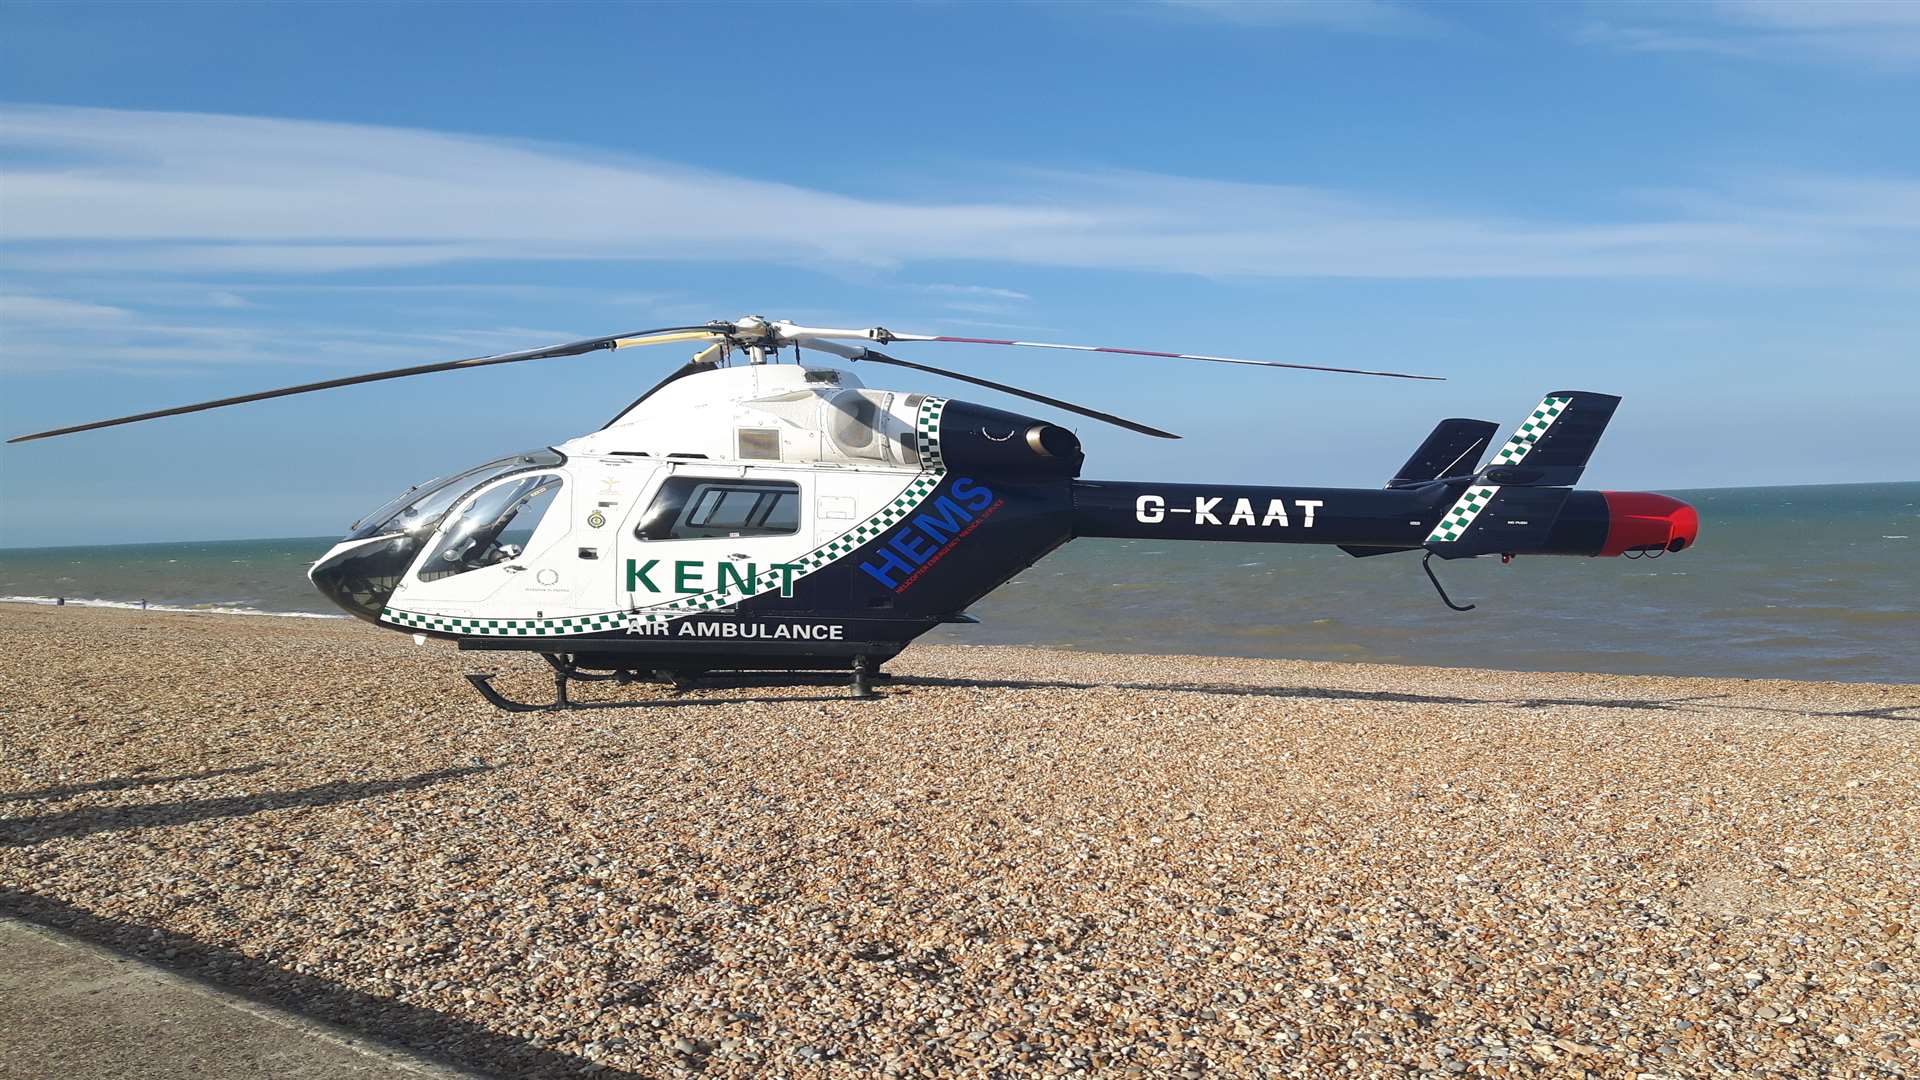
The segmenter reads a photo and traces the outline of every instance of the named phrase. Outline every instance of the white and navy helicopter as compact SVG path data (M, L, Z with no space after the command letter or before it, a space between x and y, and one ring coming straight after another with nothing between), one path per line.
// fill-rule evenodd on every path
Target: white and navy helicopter
M553 666L557 699L548 706L509 701L481 675L467 676L494 705L513 710L565 707L570 679L692 678L721 673L850 671L854 692L865 697L878 667L937 624L972 621L965 609L1060 545L1081 536L1333 545L1358 557L1424 549L1427 573L1444 602L1459 611L1433 574L1430 559L1540 554L1651 557L1688 548L1698 536L1694 509L1665 495L1573 490L1619 398L1580 390L1549 393L1484 467L1479 463L1498 427L1483 420L1443 420L1382 490L1081 481L1082 446L1072 431L1044 420L920 393L873 389L842 368L779 362L786 348L942 375L1162 439L1178 435L1030 391L890 356L875 348L905 341L1010 345L1417 379L1429 376L1192 354L804 326L752 316L341 378L19 436L19 442L308 392L415 375L671 343L700 343L701 351L594 432L413 487L364 517L308 571L311 581L344 611L376 625L477 650L530 650Z

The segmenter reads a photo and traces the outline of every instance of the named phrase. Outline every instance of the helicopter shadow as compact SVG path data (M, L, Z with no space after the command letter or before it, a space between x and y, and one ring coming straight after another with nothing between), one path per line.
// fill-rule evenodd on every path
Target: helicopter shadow
M0 793L0 803L64 799L82 794L124 790L132 788L203 780L226 776L247 775L270 767L265 762L249 765L170 775L145 775L139 774L65 786L49 787L9 793Z
M1317 687L1258 687L1235 684L1195 683L1099 682L1058 680L975 679L906 676L896 676L896 682L908 685L948 686L990 689L1055 689L1088 690L1111 689L1205 694L1223 696L1469 706L1501 705L1525 708L1572 706L1633 709L1668 709L1719 695L1654 699L1556 699L1542 698L1508 699Z
M0 847L29 846L60 838L75 838L110 831L168 828L203 821L299 807L321 807L421 788L490 770L484 765L434 771L400 779L365 781L337 781L294 790L130 806L95 806L59 813L0 821ZM32 797L30 792L8 798Z
M833 696L775 697L696 697L626 701L584 701L572 700L566 704L538 711L664 709L738 705L768 705L872 701L883 695L862 696L846 694Z
M1701 709L1718 709L1732 711L1748 711L1823 718L1846 719L1875 719L1920 722L1920 702L1853 710L1807 710L1755 705L1700 705ZM1914 713L1910 717L1899 713Z
M477 1069L490 1076L535 1078L588 1075L616 1080L640 1080L643 1074L611 1068L575 1055L539 1047L475 1023L426 1008L368 994L156 926L101 916L62 901L0 886L0 913L91 943L136 962L162 968L201 985L341 1027L373 1044L401 1047L459 1069Z
M1920 721L1920 702L1856 710L1821 710L1724 703L1732 694L1722 693L1654 698L1484 697L1318 687L1258 687L1235 684L1195 683L1101 682L1062 680L983 679L898 675L892 677L895 685L1020 690L1089 690L1112 689L1205 694L1225 696L1467 706L1496 706L1531 710L1561 707L1575 707L1648 711L1750 711L1825 718Z

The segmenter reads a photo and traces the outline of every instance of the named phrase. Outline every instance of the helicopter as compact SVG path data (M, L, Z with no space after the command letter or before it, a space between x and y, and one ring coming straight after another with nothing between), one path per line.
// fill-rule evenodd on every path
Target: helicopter
M881 666L938 624L977 622L966 609L1069 540L1090 537L1331 545L1357 558L1416 551L1441 601L1462 612L1435 575L1431 560L1524 555L1659 557L1694 545L1700 518L1689 504L1657 494L1574 489L1621 398L1591 391L1551 391L1483 466L1498 424L1464 417L1442 420L1381 489L1082 481L1083 449L1074 431L1043 419L934 395L868 387L848 369L808 363L801 351L946 377L1161 439L1180 437L1156 427L1021 388L889 355L877 347L926 342L1052 349L1421 380L1435 376L1187 353L820 327L750 316L339 378L18 436L15 443L338 387L440 372L679 343L699 343L699 352L592 432L414 486L361 518L307 572L312 584L344 612L377 626L478 651L538 652L554 670L554 702L524 703L504 696L483 673L466 677L491 704L513 712L570 707L570 681L657 678L683 685L700 677L838 673L867 698Z

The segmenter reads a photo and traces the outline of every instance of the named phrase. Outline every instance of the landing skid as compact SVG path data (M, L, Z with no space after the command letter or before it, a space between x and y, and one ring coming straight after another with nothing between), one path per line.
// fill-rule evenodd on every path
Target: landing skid
M702 681L700 677L672 671L655 671L650 679L636 671L589 672L581 670L570 660L555 654L541 654L553 669L555 689L554 701L548 704L526 703L509 698L491 685L492 674L468 674L466 678L490 704L504 711L519 713L581 708L638 708L698 703L693 701L641 701L621 703L575 703L569 698L568 686L571 681L609 681L621 684L649 681L666 682L677 692L692 689ZM866 655L854 657L851 668L850 699L867 700L880 697L872 688L873 680L887 678ZM780 680L781 684L796 684L810 681L793 673ZM745 673L737 673L730 681L735 685L747 685L750 681Z

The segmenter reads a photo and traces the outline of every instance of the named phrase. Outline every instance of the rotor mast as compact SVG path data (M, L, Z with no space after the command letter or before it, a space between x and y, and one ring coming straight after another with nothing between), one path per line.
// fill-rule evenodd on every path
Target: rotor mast
M729 336L742 343L750 364L760 365L768 362L770 345L776 356L781 340L775 335L773 326L762 316L745 316L727 326L727 332Z

